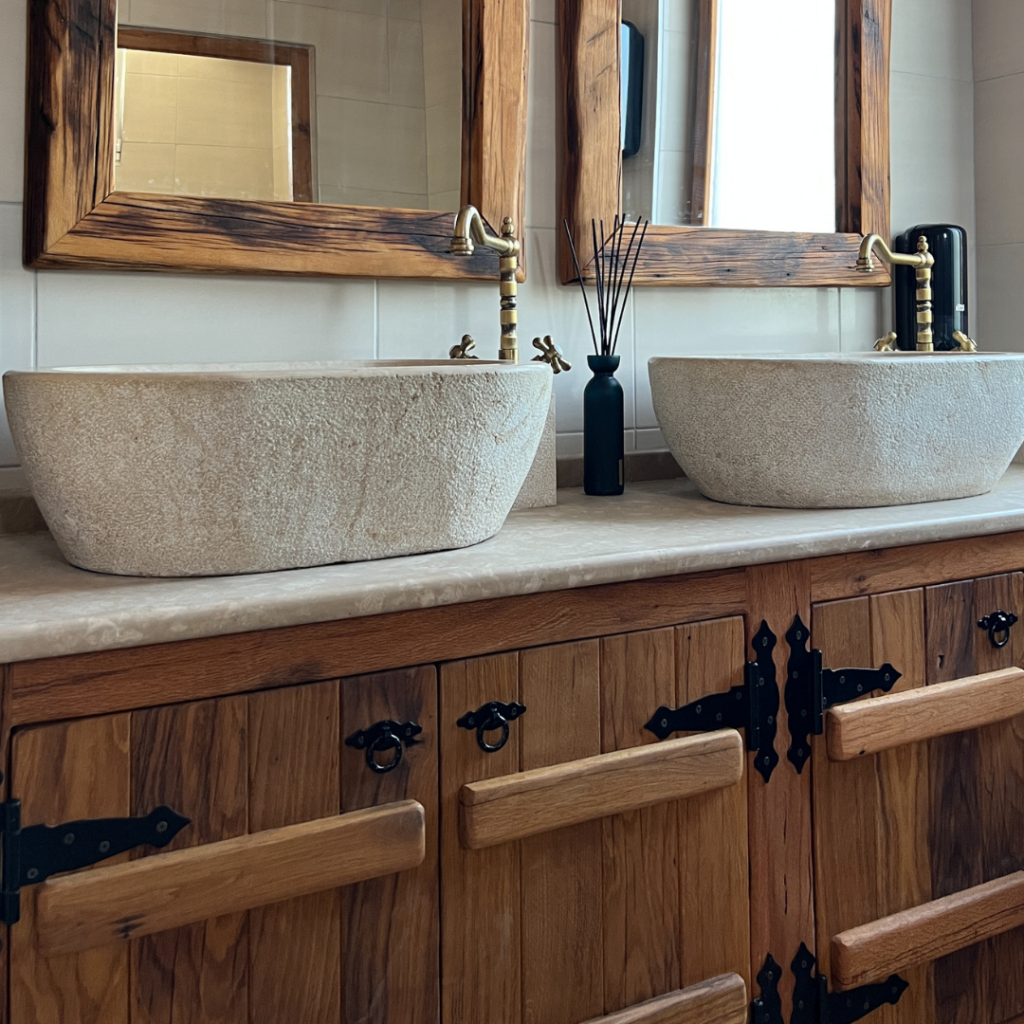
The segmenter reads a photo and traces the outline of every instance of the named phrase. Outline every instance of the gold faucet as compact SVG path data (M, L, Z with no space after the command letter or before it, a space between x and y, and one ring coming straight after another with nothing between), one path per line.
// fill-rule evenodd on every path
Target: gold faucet
M926 237L922 235L918 240L916 254L895 254L878 234L869 234L862 239L856 266L858 271L871 274L875 268L873 253L877 252L887 262L893 265L907 266L916 268L916 280L917 328L916 349L920 352L934 352L934 347L931 278L935 260L929 249ZM876 343L875 348L880 351L893 351L896 338L895 332L890 332Z
M457 216L449 250L453 255L472 255L476 244L484 245L499 255L501 310L500 314L501 332L499 359L514 363L518 362L517 316L516 300L517 294L516 274L521 246L520 241L514 237L515 228L511 218L504 218L500 238L490 234L478 210L471 204L461 208Z

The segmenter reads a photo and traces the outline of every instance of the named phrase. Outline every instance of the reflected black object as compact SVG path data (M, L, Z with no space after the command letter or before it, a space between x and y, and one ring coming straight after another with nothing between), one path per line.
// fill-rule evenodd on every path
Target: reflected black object
M924 225L909 229L895 239L894 252L913 253L917 251L918 238L923 234L935 259L932 282L934 347L936 351L947 351L959 348L953 338L954 330L970 336L968 298L967 231L956 225ZM916 347L917 324L916 319L916 281L914 267L894 267L895 327L898 349L913 351Z
M635 25L624 19L621 23L621 91L620 104L622 131L622 155L626 158L636 155L640 151L642 131L642 104L644 61L644 38Z

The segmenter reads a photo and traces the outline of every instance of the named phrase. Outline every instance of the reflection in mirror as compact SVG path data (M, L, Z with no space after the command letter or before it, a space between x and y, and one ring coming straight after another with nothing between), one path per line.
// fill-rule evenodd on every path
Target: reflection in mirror
M451 211L459 208L461 183L462 3L454 0L119 0L115 93L114 178L116 191L255 200L301 201L388 208Z
M639 150L622 161L623 204L628 218L648 217L655 224L796 232L832 232L836 230L835 90L836 86L836 5L826 0L790 0L778 5L758 0L622 0L622 14L644 37L643 97L631 107L640 109Z

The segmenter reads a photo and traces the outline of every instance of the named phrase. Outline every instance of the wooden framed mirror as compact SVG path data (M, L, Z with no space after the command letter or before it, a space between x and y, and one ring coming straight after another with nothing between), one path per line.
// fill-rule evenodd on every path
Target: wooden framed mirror
M885 286L891 282L887 266L869 275L855 271L860 236L873 232L889 237L889 63L891 0L787 0L780 4L741 0L560 0L565 122L561 193L562 213L574 235L590 251L591 218L604 219L607 232L615 213L651 221L633 283L644 285L751 286ZM628 101L621 76L624 23L627 31L626 61L635 65L628 79L636 80L637 35L643 36L643 102ZM559 232L561 278L566 284L576 278L567 239ZM621 107L634 114L639 104L643 130L619 116ZM642 139L636 155L622 155L627 139Z
M24 261L29 267L492 280L498 275L495 258L481 247L469 258L448 255L454 212L472 202L493 228L509 215L522 230L525 216L526 87L528 59L529 0L368 0L327 2L292 0L30 0Z

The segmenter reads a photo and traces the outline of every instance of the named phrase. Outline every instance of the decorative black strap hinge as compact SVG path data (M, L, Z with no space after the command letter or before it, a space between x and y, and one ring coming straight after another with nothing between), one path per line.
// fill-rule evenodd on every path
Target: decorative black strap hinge
M866 985L843 993L829 993L827 977L816 973L816 960L804 943L791 965L795 978L794 1005L791 1024L853 1024L885 1004L896 1005L909 986L908 982L893 973L886 981L872 985Z
M0 805L3 832L2 837L2 921L10 926L20 919L20 891L22 887L42 882L52 875L87 867L142 845L165 847L191 821L166 806L160 806L144 817L96 819L72 821L53 827L42 824L21 828L21 801L12 800Z
M787 755L799 774L811 753L810 735L822 735L824 728L824 712L830 707L850 701L875 690L889 691L902 675L889 662L876 669L850 668L836 670L822 669L822 651L808 648L810 632L798 615L786 635L790 650L785 698L791 742Z
M781 1008L781 998L778 992L778 986L782 973L782 969L769 953L756 979L760 988L761 995L751 1002L751 1024L783 1024Z
M755 766L767 783L779 760L774 744L780 700L775 667L772 653L778 640L764 621L753 639L754 660L746 665L744 683L724 693L712 694L675 709L661 706L644 727L662 740L679 731L707 732L725 728L745 729L748 749L757 752Z

